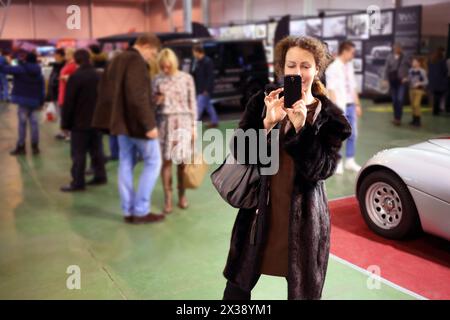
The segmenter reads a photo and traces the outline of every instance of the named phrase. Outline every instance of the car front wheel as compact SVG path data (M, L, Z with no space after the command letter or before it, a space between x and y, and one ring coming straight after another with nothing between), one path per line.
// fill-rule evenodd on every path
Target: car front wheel
M378 170L367 175L360 184L358 195L358 199L363 217L370 229L381 236L392 239L399 239L416 234L420 229L420 223L418 214L412 197L406 185L394 174L387 170Z

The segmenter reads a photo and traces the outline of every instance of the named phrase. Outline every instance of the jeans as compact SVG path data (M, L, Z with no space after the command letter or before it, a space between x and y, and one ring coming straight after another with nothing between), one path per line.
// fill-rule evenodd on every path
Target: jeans
M119 157L119 147L118 140L117 136L114 135L110 135L109 138L110 153L110 157L113 159L118 159Z
M355 149L357 133L357 121L356 108L354 104L348 104L346 107L345 116L349 122L352 130L351 135L347 140L346 143L346 158L350 158L354 157L355 153Z
M0 73L0 100L6 101L9 100L9 91L7 75L2 73Z
M405 92L406 87L405 84L401 84L397 87L391 87L391 95L393 103L394 113L394 119L397 120L401 120L402 117L404 100Z
M24 106L18 106L18 133L19 135L17 145L19 146L23 146L25 145L27 126L28 121L30 122L31 130L31 140L33 145L39 145L39 131L38 114L38 110Z
M157 138L152 140L132 138L124 135L118 135L119 149L118 187L121 200L121 207L125 216L144 216L150 212L151 204L151 195L161 169L162 162L159 141ZM139 180L137 191L135 191L134 186L133 170L136 163L135 159L136 149L139 151L143 159L144 167Z
M198 116L198 120L201 120L202 115L205 110L205 108L208 113L212 124L218 124L219 121L218 116L214 107L212 103L211 104L210 96L201 94L197 96L197 100Z

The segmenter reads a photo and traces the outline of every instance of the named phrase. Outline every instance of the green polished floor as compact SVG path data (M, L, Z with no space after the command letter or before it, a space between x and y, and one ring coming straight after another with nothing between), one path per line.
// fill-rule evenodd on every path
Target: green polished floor
M11 105L0 107L0 232L0 299L220 299L225 282L221 274L226 258L230 234L236 211L223 203L207 179L200 189L189 192L190 208L185 211L177 209L163 223L152 225L129 225L122 222L116 180L117 163L107 163L109 185L91 188L87 192L75 194L62 194L58 188L69 181L69 147L67 143L55 141L56 124L41 124L41 155L15 158L8 154L16 140L16 107ZM374 153L384 148L409 145L440 134L450 134L450 117L433 118L426 111L423 129L415 130L407 126L395 129L389 122L391 114L387 105L374 105L364 100L364 114L360 122L357 161L363 163ZM415 298L384 283L379 290L368 290L367 276L331 257L323 295L323 299L413 299ZM262 276L252 295L256 299L286 299L286 283L284 279ZM327 183L329 199L353 194L355 174L331 178ZM81 269L81 289L70 290L66 288L67 267L75 264ZM153 210L160 210L163 200L162 188L159 181L153 195ZM234 127L235 121L222 122L221 129Z

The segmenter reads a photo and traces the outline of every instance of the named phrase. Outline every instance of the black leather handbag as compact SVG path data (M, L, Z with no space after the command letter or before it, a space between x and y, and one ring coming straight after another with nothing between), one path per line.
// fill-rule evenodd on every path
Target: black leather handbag
M260 175L258 166L255 164L239 164L232 155L228 154L222 165L211 174L212 183L222 197L227 203L236 208L251 209L257 206L260 181Z

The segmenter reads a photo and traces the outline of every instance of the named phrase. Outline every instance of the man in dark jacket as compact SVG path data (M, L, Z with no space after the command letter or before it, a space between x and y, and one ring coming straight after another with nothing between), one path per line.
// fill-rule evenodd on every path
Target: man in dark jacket
M85 179L86 157L88 151L92 160L92 164L94 171L94 179L87 183L89 185L97 185L106 183L107 181L103 155L101 147L101 141L102 137L101 132L91 127L92 120L96 104L99 77L95 69L90 62L90 57L87 50L82 49L76 51L74 55L74 60L79 67L75 73L70 77L67 84L62 112L62 122L61 126L63 130L71 130L71 135L72 181L70 185L61 187L61 191L68 192L84 190L85 186Z
M25 58L25 61L16 66L0 66L0 73L13 74L13 87L11 97L11 101L19 105L18 114L18 132L19 136L16 148L9 154L14 155L21 155L26 153L25 145L27 122L30 122L31 128L31 137L33 154L37 154L40 152L39 147L39 134L38 109L43 105L45 92L44 81L41 69L37 62L37 56L33 53L28 53Z
M396 126L400 126L403 113L403 107L406 87L407 77L409 71L410 65L409 59L406 57L400 44L397 43L393 45L393 51L387 58L384 68L384 78L383 82L385 87L389 85L393 103L394 115L394 120L391 122Z
M93 122L94 127L103 129L114 135L118 135L119 147L119 168L118 181L121 204L125 222L132 223L146 223L159 221L163 219L163 215L151 213L151 195L161 168L161 157L155 118L155 106L152 102L151 85L147 61L155 59L160 45L159 39L151 34L145 34L137 39L135 45L117 56L109 63L102 77L99 87L99 96ZM137 191L134 190L133 181L134 157L136 149L141 153L144 165Z
M196 92L197 96L198 118L200 121L205 108L209 115L211 123L210 123L209 127L217 127L219 120L215 109L211 102L211 98L214 86L214 68L213 61L206 55L202 46L200 44L193 47L194 62L191 73L192 73L195 81Z

